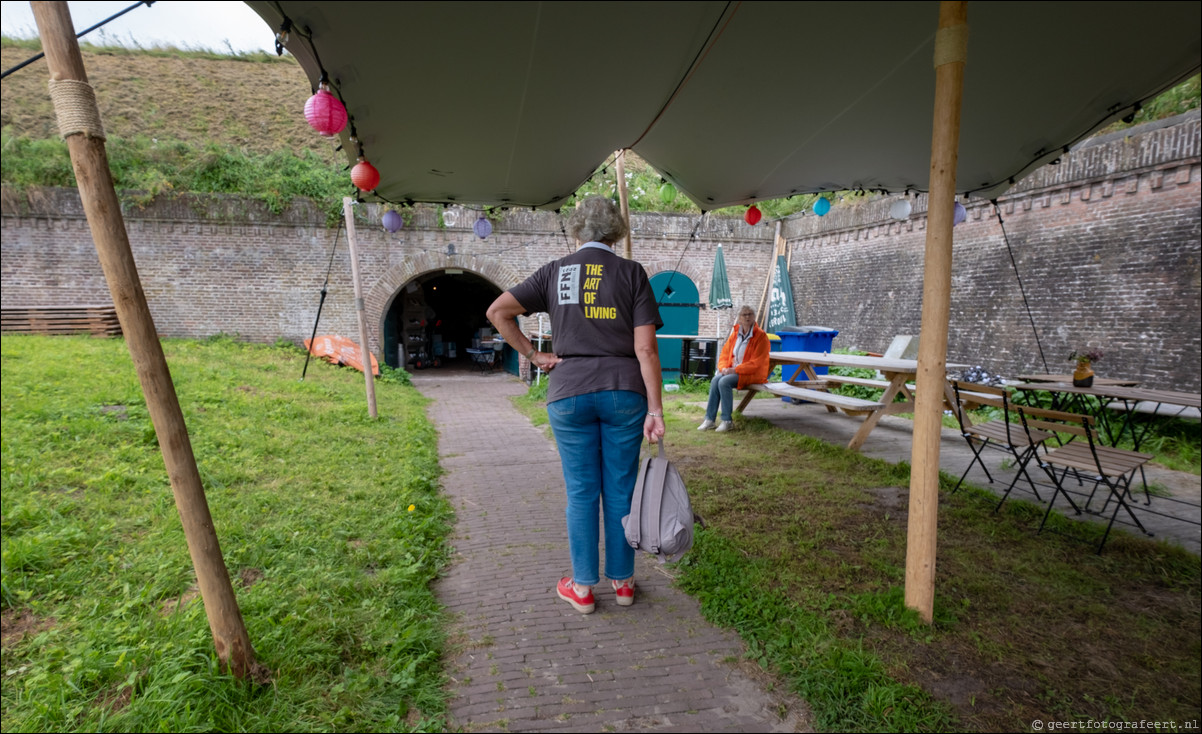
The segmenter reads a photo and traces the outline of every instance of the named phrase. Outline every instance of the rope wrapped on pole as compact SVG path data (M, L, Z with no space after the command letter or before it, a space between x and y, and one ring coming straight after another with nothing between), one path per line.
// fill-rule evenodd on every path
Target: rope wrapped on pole
M78 134L104 141L106 137L93 88L88 82L68 79L50 79L49 84L49 93L55 109L60 134L65 139L72 135Z

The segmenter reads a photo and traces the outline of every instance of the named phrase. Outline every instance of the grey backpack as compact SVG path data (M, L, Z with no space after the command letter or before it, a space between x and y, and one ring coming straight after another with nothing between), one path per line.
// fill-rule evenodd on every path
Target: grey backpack
M702 520L693 513L685 485L677 470L665 456L663 439L658 442L658 456L650 456L642 460L632 498L630 514L622 519L626 539L632 547L655 555L663 562L679 560L693 545L693 522Z

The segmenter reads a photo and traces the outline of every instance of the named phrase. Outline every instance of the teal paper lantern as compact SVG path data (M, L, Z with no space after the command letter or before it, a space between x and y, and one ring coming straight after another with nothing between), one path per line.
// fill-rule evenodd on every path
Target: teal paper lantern
M813 209L814 214L821 217L826 215L831 210L831 203L827 198L823 197L814 202Z

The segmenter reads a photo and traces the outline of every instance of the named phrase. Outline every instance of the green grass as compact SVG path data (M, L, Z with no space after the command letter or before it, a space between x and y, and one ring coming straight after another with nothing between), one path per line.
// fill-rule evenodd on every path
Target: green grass
M818 731L1026 731L1031 720L1128 720L1193 717L1202 703L1202 637L1196 620L1202 604L1202 569L1195 554L1122 532L1112 535L1102 556L1092 553L1104 527L1053 516L1050 531L1036 536L1042 509L1013 498L995 515L996 495L970 485L950 495L955 478L941 476L934 623L927 626L904 602L909 466L885 462L773 427L764 420L736 417L737 431L720 434L693 431L702 416L697 394L685 390L664 396L670 455L687 482L694 508L708 521L686 558L675 567L679 585L698 599L705 618L739 633L747 645L747 657L808 703ZM528 414L544 413L538 394L517 401Z
M1042 508L1013 499L995 516L996 495L975 487L950 495L955 479L942 476L934 625L926 626L903 603L910 467L889 464L751 419L735 419L739 430L721 436L693 431L702 409L674 399L667 408L672 454L689 487L694 506L710 524L680 568L682 586L698 597L707 618L738 631L748 643L751 657L783 677L813 708L818 730L987 731L1023 729L1035 717L1137 719L1172 709L1182 718L1200 706L1202 644L1196 619L1202 600L1202 574L1196 554L1124 533L1112 536L1102 556L1091 553L1104 527L1054 517L1054 533L1035 534Z
M451 509L439 493L436 437L419 394L396 378L376 385L380 420L367 419L361 373L313 362L300 383L304 354L292 348L245 345L226 338L163 342L222 547L257 658L271 670L271 686L246 685L220 673L179 520L138 381L122 340L4 336L2 343L2 486L4 655L2 692L4 731L224 731L433 730L444 726L443 622L429 584L445 560Z

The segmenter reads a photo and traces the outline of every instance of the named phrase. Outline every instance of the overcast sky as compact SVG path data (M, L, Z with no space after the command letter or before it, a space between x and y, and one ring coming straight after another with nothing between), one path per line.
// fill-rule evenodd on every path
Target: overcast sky
M142 5L81 39L99 45L145 46L171 45L184 49L206 49L219 52L238 51L267 51L274 54L274 35L272 29L242 2L222 1L160 0L149 7ZM37 30L29 3L4 0L0 5L0 25L5 36L26 38L37 36ZM117 2L100 1L84 2L68 2L77 33L135 4L130 0Z

